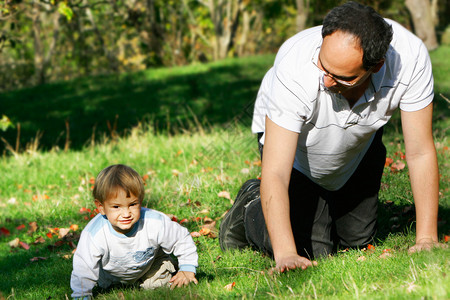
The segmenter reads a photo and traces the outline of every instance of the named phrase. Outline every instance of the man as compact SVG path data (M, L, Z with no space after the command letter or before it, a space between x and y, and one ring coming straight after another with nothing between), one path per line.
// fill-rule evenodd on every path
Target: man
M433 77L428 53L422 41L395 22L384 19L371 8L354 2L349 2L332 10L324 19L323 25L302 31L285 42L278 52L273 66L264 77L256 100L252 128L253 132L258 133L262 158L262 173L259 198L259 181L251 180L244 184L234 204L222 222L219 236L222 249L241 248L250 245L274 257L279 271L312 266L312 258L332 253L339 247L363 247L372 242L376 231L378 193L387 152L381 140L383 127L396 109L400 107L407 160L416 210L416 243L409 251L417 251L438 245L437 230L438 196L438 167L432 132Z

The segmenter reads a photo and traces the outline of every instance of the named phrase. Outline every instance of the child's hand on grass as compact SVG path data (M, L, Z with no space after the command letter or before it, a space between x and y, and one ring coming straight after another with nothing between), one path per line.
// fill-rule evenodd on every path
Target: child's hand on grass
M171 286L171 290L177 287L187 286L190 282L195 282L193 283L198 284L198 282L196 278L195 277L195 273L187 271L180 271L175 275L173 276L169 282Z

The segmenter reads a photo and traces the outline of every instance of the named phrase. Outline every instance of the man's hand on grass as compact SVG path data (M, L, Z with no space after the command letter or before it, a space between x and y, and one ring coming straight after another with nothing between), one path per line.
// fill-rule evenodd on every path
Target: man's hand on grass
M316 266L318 262L314 261L311 261L308 259L304 257L300 256L296 254L292 254L290 255L284 256L277 259L276 260L276 267L271 270L271 272L275 271L282 272L288 271L293 269L300 268L303 270L307 269L309 267Z
M176 287L181 287L186 286L191 282L195 282L193 283L198 284L198 282L195 276L195 273L187 271L180 271L175 275L173 276L169 282L172 290Z
M411 254L412 253L418 252L424 250L429 251L434 248L446 248L449 246L448 245L435 241L431 238L421 238L423 239L416 240L416 244L410 248L408 252Z

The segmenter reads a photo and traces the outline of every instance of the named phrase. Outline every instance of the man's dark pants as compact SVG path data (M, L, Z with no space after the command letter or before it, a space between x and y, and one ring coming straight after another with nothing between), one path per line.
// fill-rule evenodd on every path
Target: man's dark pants
M377 221L378 194L386 156L386 149L382 142L383 129L381 128L377 133L369 149L355 172L344 186L336 191L329 191L317 185L296 169L292 170L289 188L290 210L291 223L297 249L299 255L311 258L330 254L339 248L356 247L363 247L372 242L376 233ZM247 240L253 247L273 257L273 252L262 211L260 198L250 203L246 208L244 220Z

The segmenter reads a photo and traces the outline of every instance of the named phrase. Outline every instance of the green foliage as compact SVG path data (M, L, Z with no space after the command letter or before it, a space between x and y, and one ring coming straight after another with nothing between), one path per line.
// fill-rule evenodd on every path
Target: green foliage
M73 16L73 10L68 6L66 2L60 2L58 6L58 12L66 17L69 22L70 22Z
M204 1L165 1L161 0L149 1L120 1L106 0L84 1L73 0L57 1L39 0L35 1L0 1L0 15L3 23L0 34L0 90L12 90L21 87L91 75L100 75L143 70L151 67L170 66L177 66L214 60L219 39L223 43L228 37L222 34L232 20L225 17L227 4L238 3L233 0L224 1L224 5L217 5L215 11L211 11ZM276 0L266 1L241 1L236 33L231 37L227 57L274 53L285 40L296 33L297 2L292 0ZM398 21L410 29L410 17L403 0L361 1L374 7L384 16ZM331 8L346 1L308 0L309 5L307 27L321 24L323 18ZM438 35L442 34L448 24L448 5L439 2L439 16ZM213 17L222 18L220 22L213 23Z
M7 129L11 127L14 128L14 125L6 115L3 115L1 119L0 120L0 128L2 131L6 131Z

